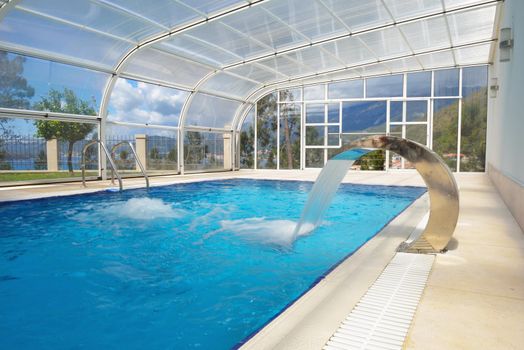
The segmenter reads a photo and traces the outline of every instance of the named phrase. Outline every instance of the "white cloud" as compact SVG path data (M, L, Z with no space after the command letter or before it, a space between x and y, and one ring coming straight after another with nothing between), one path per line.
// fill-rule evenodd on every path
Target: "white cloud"
M133 83L124 79L119 79L116 84L112 94L109 108L108 119L114 121L122 121L129 122L176 126L178 122L179 117L182 106L187 97L188 93L184 91L166 88L141 82Z

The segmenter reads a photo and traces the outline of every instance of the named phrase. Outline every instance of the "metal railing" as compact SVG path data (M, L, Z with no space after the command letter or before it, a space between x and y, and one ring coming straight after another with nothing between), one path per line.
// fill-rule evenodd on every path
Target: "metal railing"
M121 191L123 190L123 186L122 179L116 168L115 164L110 154L105 145L102 141L98 140L93 140L85 145L82 150L81 164L82 176L82 183L84 187L86 187L85 178L85 158L86 150L91 146L95 144L100 144L101 147L108 159L112 169L116 175L119 183L119 190Z
M123 145L128 145L130 148L141 171L141 172L145 179L146 183L146 188L149 189L149 179L145 169L136 152L131 142L129 141L122 141L112 146L111 151L111 158L115 160L115 152L117 148ZM116 171L116 170L112 169L111 172L111 182L114 183L114 175ZM118 177L118 172L117 175Z

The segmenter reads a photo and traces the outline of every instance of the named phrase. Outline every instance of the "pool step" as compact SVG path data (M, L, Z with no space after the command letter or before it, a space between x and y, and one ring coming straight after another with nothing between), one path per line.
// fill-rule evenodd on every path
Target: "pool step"
M404 253L398 252L381 274L326 344L323 349L328 350L357 349L376 349L393 350L402 349L403 345L417 307L427 282L435 257L434 255Z

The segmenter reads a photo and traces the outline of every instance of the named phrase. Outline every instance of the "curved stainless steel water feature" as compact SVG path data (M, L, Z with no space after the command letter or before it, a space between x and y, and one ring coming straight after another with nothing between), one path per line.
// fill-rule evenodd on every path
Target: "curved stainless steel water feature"
M440 252L444 250L452 237L458 218L459 208L459 194L455 180L449 168L438 155L425 146L409 140L391 136L379 135L364 138L353 142L349 145L348 150L341 153L329 160L316 181L308 199L308 203L304 209L301 219L295 230L297 235L305 224L318 225L321 218L317 215L310 215L315 211L327 209L335 192L350 166L362 156L374 150L380 149L395 152L413 164L427 185L430 201L430 210L428 223L420 236L414 241L409 243L405 242L399 247L399 251L418 252ZM333 194L317 199L314 193L323 190L323 186L334 188ZM337 173L335 177L322 174Z
M95 144L100 144L101 147L108 159L113 171L114 171L117 177L119 184L119 190L122 191L123 189L122 179L120 175L117 170L112 158L105 145L102 141L98 140L94 140L90 142L89 142L83 147L81 157L82 182L83 186L86 187L85 178L85 154L87 149L91 146Z
M113 146L111 149L111 155L112 159L115 159L115 152L117 148L123 145L128 145L130 148L133 154L141 172L145 179L146 183L146 188L149 189L149 179L145 169L136 152L135 149L130 141L121 141ZM114 183L114 171L112 168L111 173L111 182Z

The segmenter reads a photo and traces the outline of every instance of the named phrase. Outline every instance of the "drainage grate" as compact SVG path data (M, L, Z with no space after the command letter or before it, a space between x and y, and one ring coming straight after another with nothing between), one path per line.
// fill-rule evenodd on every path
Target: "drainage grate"
M325 350L355 349L377 349L392 350L401 349L427 281L434 259L434 255L428 255L404 253L397 253L382 273L343 322L324 347Z

